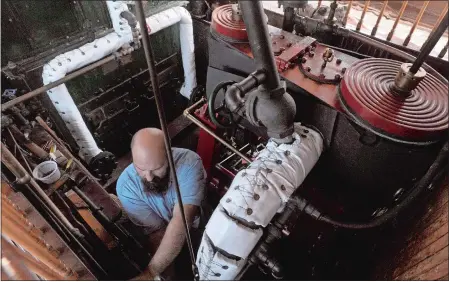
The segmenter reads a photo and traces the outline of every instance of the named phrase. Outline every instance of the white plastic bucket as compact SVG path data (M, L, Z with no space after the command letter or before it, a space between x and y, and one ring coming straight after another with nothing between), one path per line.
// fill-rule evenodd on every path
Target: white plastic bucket
M40 181L47 184L51 184L55 182L60 178L61 174L58 168L58 166L56 162L52 161L44 161L35 167L33 171L33 177Z

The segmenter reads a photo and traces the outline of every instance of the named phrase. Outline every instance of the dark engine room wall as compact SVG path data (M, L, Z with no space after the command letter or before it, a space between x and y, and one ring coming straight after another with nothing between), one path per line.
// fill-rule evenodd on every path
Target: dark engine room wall
M7 89L16 89L17 96L42 86L42 70L44 65L59 54L75 49L112 31L112 27L105 2L101 1L2 1L2 69L6 69L9 73L8 77L2 74L2 93ZM143 49L139 49L117 61L114 61L91 71L70 81L66 84L85 121L101 149L112 152L118 157L127 153L132 135L140 128L159 125L155 103L153 97ZM180 115L189 101L178 93L184 79L181 58L179 38L179 25L176 24L151 35L168 122ZM57 130L73 148L76 144L45 93L32 100L38 101L39 112L45 112L45 116L51 116ZM146 6L146 13L150 15L173 6L179 5L178 1L157 1Z

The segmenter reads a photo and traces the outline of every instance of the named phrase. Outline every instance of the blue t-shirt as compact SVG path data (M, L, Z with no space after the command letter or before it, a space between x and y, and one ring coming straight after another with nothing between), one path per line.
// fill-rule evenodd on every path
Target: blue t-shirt
M132 163L122 173L117 182L117 194L124 209L132 221L137 225L144 226L150 233L166 226L172 217L175 204L178 202L173 180L171 179L168 184L169 188L165 193L159 194L145 191L141 179ZM179 148L172 148L173 156L181 194L183 203L193 205L200 206L204 196L205 181L206 175L200 157L194 152L190 150Z

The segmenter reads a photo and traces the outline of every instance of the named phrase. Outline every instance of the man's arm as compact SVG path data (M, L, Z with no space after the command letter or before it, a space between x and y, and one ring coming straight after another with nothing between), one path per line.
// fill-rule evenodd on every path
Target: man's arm
M168 225L159 247L148 265L149 272L154 276L160 275L174 260L180 252L185 242L185 230L179 204L176 204L174 209L173 216ZM195 217L198 211L198 206L186 204L184 205L185 214L189 228L192 224Z

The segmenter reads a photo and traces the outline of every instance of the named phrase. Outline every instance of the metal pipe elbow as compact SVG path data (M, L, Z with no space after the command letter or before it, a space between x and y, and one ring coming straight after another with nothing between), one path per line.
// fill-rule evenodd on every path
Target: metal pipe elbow
M234 113L238 111L239 111L239 109L243 107L244 103L244 101L242 97L243 95L242 91L239 87L234 84L227 88L224 99L227 107L230 111Z
M126 19L128 23L131 28L136 28L138 23L137 19L134 14L127 10L124 11L120 13L120 15L122 18Z

